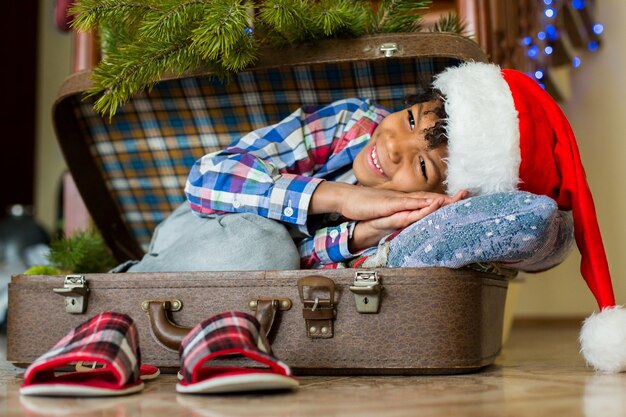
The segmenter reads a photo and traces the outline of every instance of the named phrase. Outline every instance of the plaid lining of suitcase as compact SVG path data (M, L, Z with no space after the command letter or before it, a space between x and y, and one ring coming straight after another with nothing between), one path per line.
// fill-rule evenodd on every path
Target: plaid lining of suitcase
M91 100L81 101L82 97L73 97L76 115L93 157L100 169L106 185L117 204L124 220L143 249L147 249L154 227L184 200L183 187L190 168L195 161L206 153L218 150L237 138L253 130L279 121L299 107L321 105L349 97L365 97L392 109L401 109L404 97L417 91L420 86L429 86L433 76L447 67L461 63L458 59L434 57L430 58L401 58L384 60L318 64L241 72L225 83L211 77L179 78L158 83L150 93L139 94L119 110L110 123L93 112Z

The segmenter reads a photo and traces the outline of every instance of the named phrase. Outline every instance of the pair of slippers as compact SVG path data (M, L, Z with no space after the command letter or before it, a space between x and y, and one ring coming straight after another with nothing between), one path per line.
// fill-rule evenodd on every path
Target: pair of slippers
M111 312L104 312L93 317L69 333L52 348L29 366L24 375L24 382L20 388L21 395L48 396L118 396L140 392L144 387L144 381L155 379L160 373L158 368L141 362L138 333L132 320L128 315ZM248 313L230 311L213 316L194 327L181 343L180 351L181 363L177 392L190 394L223 393L292 389L299 385L288 366L274 357L264 332L256 318ZM210 360L241 356L253 360L264 368L252 368L237 366L210 366ZM74 371L62 373L57 371L74 365Z

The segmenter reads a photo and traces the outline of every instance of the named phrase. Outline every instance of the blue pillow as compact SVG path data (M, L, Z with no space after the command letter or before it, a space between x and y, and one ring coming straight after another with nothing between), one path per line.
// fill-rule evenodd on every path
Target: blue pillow
M548 197L519 191L473 197L445 207L408 227L388 242L386 267L443 267L456 268L475 263L496 262L509 268L526 271L540 271L556 266L564 260L572 246L573 238L573 223L570 213L559 211L556 202Z

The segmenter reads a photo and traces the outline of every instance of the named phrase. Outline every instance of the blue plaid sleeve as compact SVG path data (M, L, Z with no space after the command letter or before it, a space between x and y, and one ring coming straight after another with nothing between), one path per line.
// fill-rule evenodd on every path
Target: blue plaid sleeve
M250 212L294 225L302 233L309 235L306 225L310 200L317 186L324 179L313 176L327 161L334 143L353 123L354 112L361 114L370 108L369 101L357 99L339 100L308 115L301 108L277 124L256 130L236 141L222 151L206 155L193 164L184 189L191 207L198 215L232 212ZM351 165L352 160L345 160L346 166Z
M301 259L302 268L315 268L333 263L346 261L359 255L362 251L355 253L350 252L348 245L351 232L351 228L356 227L356 222L344 222L338 225L320 228L316 230L314 236L304 239L299 243L298 247Z

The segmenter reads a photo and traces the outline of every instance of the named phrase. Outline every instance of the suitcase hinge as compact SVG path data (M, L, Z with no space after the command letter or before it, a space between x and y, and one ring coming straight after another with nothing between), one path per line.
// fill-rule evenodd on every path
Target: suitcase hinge
M382 297L381 293L384 288L381 284L381 282L376 271L356 271L353 285L349 287L354 294L355 298L356 308L359 313L365 314L378 313L380 306Z
M333 280L322 276L308 276L299 279L297 283L300 299L303 305L303 316L305 320L307 336L313 339L320 339L333 338L334 330L333 324L336 316L336 311L334 303L335 284ZM304 290L306 287L311 288L305 296Z
M63 296L65 300L65 309L67 313L74 314L82 314L86 312L89 289L88 285L83 275L67 275L64 280L64 286L61 288L53 288L53 291L58 294Z

